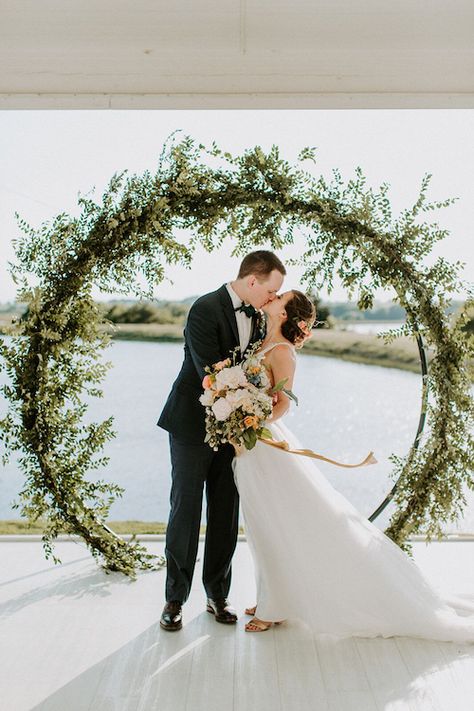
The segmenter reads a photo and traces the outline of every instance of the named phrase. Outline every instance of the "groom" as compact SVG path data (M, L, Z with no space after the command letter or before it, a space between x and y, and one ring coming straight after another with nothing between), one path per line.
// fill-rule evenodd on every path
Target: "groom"
M170 451L172 468L171 507L167 530L165 551L167 561L166 602L160 622L162 628L171 632L182 628L182 607L190 592L198 547L203 489L206 484L207 524L203 565L203 582L207 597L207 610L215 616L216 621L230 624L237 622L237 615L227 600L231 579L231 561L236 545L238 529L238 493L234 483L232 465L234 450L230 444L224 444L215 452L205 441L205 409L199 401L206 366L225 359L238 346L242 355L248 346L263 337L263 320L256 310L275 298L281 287L286 270L279 258L270 251L260 250L248 254L242 261L237 278L195 301L189 312L185 328L184 361L157 424L169 432Z

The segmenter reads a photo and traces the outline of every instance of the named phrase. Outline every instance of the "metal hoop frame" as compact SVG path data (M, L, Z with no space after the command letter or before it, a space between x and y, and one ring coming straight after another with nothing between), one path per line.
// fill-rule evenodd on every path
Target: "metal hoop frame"
M408 457L407 464L409 466L415 453L418 448L424 428L425 424L429 390L429 379L427 353L425 343L417 325L415 324L414 328L420 359L422 381L421 408L417 431ZM398 486L398 480L381 503L369 517L368 521L372 522L384 511L393 498Z

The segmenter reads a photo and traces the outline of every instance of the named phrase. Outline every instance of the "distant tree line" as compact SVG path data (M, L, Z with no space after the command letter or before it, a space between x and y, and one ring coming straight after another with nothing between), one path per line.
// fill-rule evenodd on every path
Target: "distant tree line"
M137 302L127 303L120 302L112 304L108 303L100 305L106 318L114 323L157 324L184 324L190 305L182 302L159 302L155 303L147 301L135 301Z
M187 314L197 296L178 301L145 301L127 300L103 302L99 302L99 306L106 318L114 323L143 324L151 323L184 325ZM358 309L355 302L338 302L324 303L317 294L309 294L317 307L317 328L334 328L336 321L401 321L405 319L405 310L397 304L392 303L376 302L371 310L362 311ZM17 302L0 303L0 314L7 314L15 315L23 313L25 309L24 305ZM471 309L473 315L462 329L470 333L474 333L474 309ZM448 309L451 314L460 310L464 302L454 300Z
M334 319L338 320L377 321L403 321L406 317L406 312L399 304L393 303L379 302L375 301L373 309L367 310L359 310L356 303L347 301L349 302L332 302L327 305L328 311ZM455 313L463 307L465 301L458 301L454 300L447 309L447 313Z
M174 324L183 325L193 301L187 300L178 302L167 301L154 303L149 301L144 301L105 303L100 304L105 318L114 323L141 324L155 323L160 324ZM312 295L317 311L318 328L325 327L330 329L334 323L329 319L330 311L328 305L322 305L319 297Z
M362 320L385 321L395 320L400 321L405 319L406 315L405 310L400 305L391 303L375 303L373 309L361 311L357 308L357 304L353 302L338 302L330 304L331 312L334 318L342 320Z
M474 303L467 307L467 319L465 325L461 327L461 330L472 336L474 335Z

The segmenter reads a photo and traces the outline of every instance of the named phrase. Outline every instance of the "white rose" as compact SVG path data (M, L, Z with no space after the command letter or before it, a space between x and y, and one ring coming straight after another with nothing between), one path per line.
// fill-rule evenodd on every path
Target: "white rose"
M246 384L247 380L244 371L238 366L232 366L234 367L224 368L216 374L215 387L217 390L224 389L228 387L233 388L237 388Z
M211 389L206 389L199 399L202 405L206 407L211 406L214 401L214 397L213 392Z
M254 403L250 400L246 399L248 400L242 400L239 404L240 407L247 413L253 413L254 407Z
M232 408L225 398L220 397L216 400L212 406L212 410L217 420L223 421L227 419L232 412Z
M240 388L236 390L231 390L226 393L226 399L231 406L235 409L241 404L242 400L248 397L248 393L244 388Z

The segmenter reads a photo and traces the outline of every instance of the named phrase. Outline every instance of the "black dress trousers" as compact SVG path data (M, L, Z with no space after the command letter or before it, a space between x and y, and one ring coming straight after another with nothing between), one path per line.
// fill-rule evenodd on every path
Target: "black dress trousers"
M222 445L216 453L206 444L194 444L181 440L170 434L170 448L172 468L171 509L168 525L165 551L167 563L166 599L185 602L189 596L198 548L203 492L205 486L207 503L207 521L202 580L207 596L213 599L228 597L231 581L231 563L237 540L239 499L233 476L232 465L234 451L231 445Z

